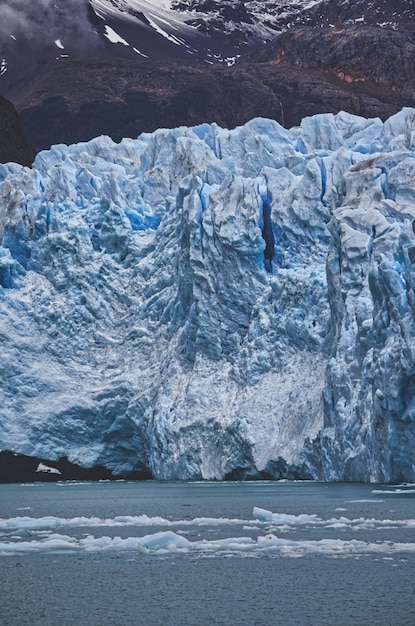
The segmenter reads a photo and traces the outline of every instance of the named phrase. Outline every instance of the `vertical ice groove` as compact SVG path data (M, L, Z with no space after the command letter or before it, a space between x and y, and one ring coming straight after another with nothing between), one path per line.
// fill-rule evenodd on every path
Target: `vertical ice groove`
M265 243L264 256L264 267L268 273L272 273L272 262L274 257L275 239L271 215L271 206L266 181L263 177L258 184L258 190L261 200L262 207L261 208L261 233Z
M318 161L321 171L321 185L322 189L320 199L323 204L325 198L327 183L327 173L324 158L320 158Z

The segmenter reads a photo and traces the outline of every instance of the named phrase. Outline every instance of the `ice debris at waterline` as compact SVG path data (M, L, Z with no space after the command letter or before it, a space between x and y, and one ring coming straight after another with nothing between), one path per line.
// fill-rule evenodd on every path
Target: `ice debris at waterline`
M415 480L415 234L415 110L407 108L385 122L343 114L306 117L299 128L287 130L270 120L256 119L230 132L213 124L159 131L115 144L107 136L73 146L58 145L38 155L31 170L14 164L0 165L0 285L1 383L0 448L53 461L64 456L83 467L105 466L118 475L144 471L159 479L319 478L327 480L390 481Z
M254 520L215 518L196 518L192 520L169 520L158 517L138 516L120 516L110 519L80 517L70 519L54 517L35 518L21 517L0 520L0 556L38 552L42 553L117 552L131 551L151 555L188 554L199 557L226 556L256 557L261 556L298 558L310 555L319 555L332 558L358 557L372 555L393 560L393 557L406 557L415 551L415 543L406 541L392 541L378 535L378 531L395 529L408 530L415 528L415 519L396 520L369 518L350 519L346 517L323 519L316 515L274 513L255 507L253 511ZM162 529L143 536L130 536L122 537L109 534L97 536L79 531L84 528L99 530L101 526L108 534L114 529L127 527L154 526ZM319 538L292 539L289 534L299 529L307 530L309 535L315 530L319 530ZM364 539L347 536L335 537L333 533L367 531L375 534ZM213 537L216 528L228 527L228 536ZM208 538L199 532L201 527L208 527ZM328 531L331 538L321 537L323 531ZM188 533L192 536L191 540L183 535ZM56 531L65 529L65 534Z

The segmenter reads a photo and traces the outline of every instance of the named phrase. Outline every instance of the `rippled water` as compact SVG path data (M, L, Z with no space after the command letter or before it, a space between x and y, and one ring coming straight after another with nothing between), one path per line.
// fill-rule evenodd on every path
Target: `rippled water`
M415 559L415 485L393 487L295 482L219 483L120 482L0 485L0 623L6 625L115 625L136 624L191 625L226 624L231 626L280 624L305 625L345 624L415 625L415 601L412 594Z

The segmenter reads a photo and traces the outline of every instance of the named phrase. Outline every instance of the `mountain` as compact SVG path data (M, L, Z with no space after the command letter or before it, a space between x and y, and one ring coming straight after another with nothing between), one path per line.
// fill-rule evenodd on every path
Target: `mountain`
M219 41L204 34L196 27L186 24L183 14L169 8L169 0L146 1L134 0L46 0L24 5L18 0L9 0L0 28L0 87L5 96L15 98L47 71L48 65L69 57L74 57L81 63L91 57L112 60L116 59L161 61L174 60L183 63L198 63L211 64L215 62L228 63L227 52L235 54L235 45L230 38L223 35Z
M284 32L289 32L304 25L310 28L342 28L371 26L382 30L410 31L415 29L415 8L405 0L356 0L267 0L263 1L219 0L42 0L41 6L35 2L22 6L21 0L9 0L0 25L0 85L3 95L18 97L27 86L45 73L48 64L69 57L76 57L80 63L92 56L109 59L127 59L131 61L177 61L182 63L207 65L218 64L232 65L243 55L262 46Z
M0 91L14 103L19 112L27 135L37 151L58 143L71 143L88 140L100 134L107 134L115 140L164 127L214 122L232 129L256 116L270 117L288 127L299 124L304 116L343 110L368 117L378 116L384 120L405 106L415 106L414 75L415 56L413 42L414 10L404 1L348 2L337 0L326 1L244 2L234 0L193 2L161 0L94 0L82 2L42 2L42 12L27 3L23 12L19 0L10 0L8 14L0 26Z
M106 136L73 146L58 145L37 155L32 170L12 163L0 166L1 227L0 268L1 401L0 440L3 451L45 460L37 469L68 463L117 476L152 476L159 479L289 478L361 481L415 481L414 336L415 190L414 186L415 110L408 107L385 122L339 113L304 118L300 126L289 131L273 120L256 119L230 132L213 124L158 131L116 144Z
M123 137L136 137L142 132L151 132L160 127L173 128L181 125L217 122L224 127L233 128L259 116L274 119L289 128L299 124L304 116L324 112L336 113L341 110L385 120L404 106L415 106L415 99L411 90L411 75L402 64L392 83L381 85L371 78L348 81L350 76L361 76L365 70L363 66L352 74L345 63L334 68L300 67L287 56L287 60L275 65L273 60L256 63L239 64L231 68L220 66L204 68L174 64L91 61L79 65L75 59L65 59L49 71L28 96L19 100L20 116L28 136L37 150L48 149L52 144L86 141L104 133L119 142ZM334 38L329 41L330 48L336 49L338 41ZM393 33L384 38L396 37ZM383 57L379 54L379 65Z

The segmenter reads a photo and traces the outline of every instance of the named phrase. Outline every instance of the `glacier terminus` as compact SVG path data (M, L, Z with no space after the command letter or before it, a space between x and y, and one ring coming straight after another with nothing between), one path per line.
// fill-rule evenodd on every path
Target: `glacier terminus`
M116 143L106 136L72 146L58 145L38 154L31 170L13 163L0 166L0 449L54 461L63 457L83 467L105 466L117 476L148 474L157 479L210 479L289 478L380 482L415 481L415 109L406 108L385 122L340 113L315 115L290 130L262 117L230 131L213 124L160 130Z

